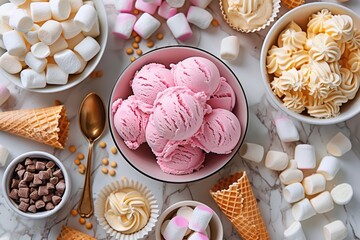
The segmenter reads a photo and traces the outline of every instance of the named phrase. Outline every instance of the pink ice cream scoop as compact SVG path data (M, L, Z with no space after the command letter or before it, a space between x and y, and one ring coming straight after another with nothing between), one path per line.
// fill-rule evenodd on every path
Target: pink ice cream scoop
M199 92L203 91L208 97L214 93L218 88L220 84L220 74L218 69L214 63L209 60L205 58L199 57L191 57L179 62L175 65L171 65L174 78L175 85L180 86L185 86L195 92Z
M179 145L166 157L157 157L157 162L162 170L162 171L166 173L180 175L185 174L189 174L196 170L199 170L203 165L205 158L205 154L200 148L191 146L190 144L186 145Z
M226 154L231 152L237 144L240 138L241 134L241 127L238 118L231 112L227 110L223 109L214 109L211 113L205 116L204 121L203 131L198 133L194 138L194 145L198 146L206 152L213 152L219 154Z
M156 128L161 135L170 140L184 140L193 136L200 128L205 114L211 110L209 106L206 103L206 96L203 92L195 93L187 88L185 87L171 87L158 94L157 98L154 103L154 110L153 114Z
M155 63L151 63L142 67L141 70L136 73L132 81L132 89L135 95L141 100L148 104L152 104L156 98L157 94L162 91L169 87L174 86L174 80L172 75L171 70L167 69L164 65Z
M236 97L234 91L230 85L226 82L225 78L222 78L222 80L220 86L216 92L212 95L211 95L209 100L206 102L214 109L221 108L227 110L232 111L235 105L236 99Z
M140 145L146 141L145 134L145 129L148 122L149 116L151 112L151 105L146 104L141 101L133 95L124 100L120 99L115 101L112 105L112 111L114 114L114 125L118 133L128 147L133 150L137 149Z

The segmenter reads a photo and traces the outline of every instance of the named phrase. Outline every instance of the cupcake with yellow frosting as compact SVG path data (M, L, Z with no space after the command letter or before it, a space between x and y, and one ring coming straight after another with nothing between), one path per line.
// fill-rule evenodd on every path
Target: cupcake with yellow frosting
M100 224L109 235L121 240L129 240L142 239L150 233L154 227L158 217L158 205L154 196L147 188L138 182L124 178L120 181L114 182L104 187L99 194L95 208L95 213Z

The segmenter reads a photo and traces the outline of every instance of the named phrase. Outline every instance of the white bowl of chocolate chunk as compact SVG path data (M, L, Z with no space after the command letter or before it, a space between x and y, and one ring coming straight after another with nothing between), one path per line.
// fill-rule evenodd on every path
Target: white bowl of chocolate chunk
M50 216L61 209L66 203L70 195L70 178L64 166L59 159L49 153L38 151L31 151L23 154L15 158L6 169L3 176L2 187L4 194L5 201L9 207L18 214L26 218L39 219L45 218Z

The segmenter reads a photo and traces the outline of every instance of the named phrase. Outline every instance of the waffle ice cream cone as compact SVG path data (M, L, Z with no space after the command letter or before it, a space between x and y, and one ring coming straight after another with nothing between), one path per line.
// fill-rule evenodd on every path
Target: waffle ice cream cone
M76 230L72 228L67 226L63 226L61 231L58 237L57 236L57 240L96 240L96 239L88 235Z
M253 193L252 188L247 177L246 172L240 172L219 181L220 182L213 186L210 192L211 195L222 211L232 223L244 240L269 240L270 238L258 207L256 199Z
M25 109L13 111L0 112L0 131L3 131L43 143L54 147L63 149L68 136L69 126L69 122L66 113L65 105L35 109Z
M288 9L292 9L301 5L305 3L305 0L283 0L281 1Z

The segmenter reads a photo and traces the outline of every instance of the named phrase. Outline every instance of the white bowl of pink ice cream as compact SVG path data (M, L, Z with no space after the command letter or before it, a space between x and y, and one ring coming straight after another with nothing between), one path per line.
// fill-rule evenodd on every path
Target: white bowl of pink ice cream
M209 176L219 170L229 162L236 153L245 137L248 121L248 108L244 92L236 76L223 62L216 57L200 49L183 46L171 46L157 49L146 54L134 62L122 73L114 87L110 100L109 117L111 133L118 148L126 160L135 168L142 173L154 179L166 182L181 183L199 180Z

